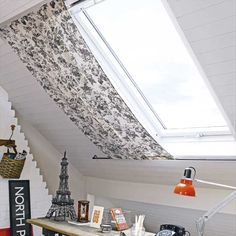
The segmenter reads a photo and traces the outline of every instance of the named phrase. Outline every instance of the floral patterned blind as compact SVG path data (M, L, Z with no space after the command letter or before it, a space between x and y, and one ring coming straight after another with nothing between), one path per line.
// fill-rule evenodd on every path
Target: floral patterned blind
M118 159L133 159L137 160L144 159L172 159L172 156L161 147L150 135L137 120L115 89L91 52L74 23L62 0L55 0L45 4L38 9L14 21L0 29L0 34L9 44L14 50L32 74L34 79L38 81L45 91L54 101L88 138L103 151L104 155L111 158Z

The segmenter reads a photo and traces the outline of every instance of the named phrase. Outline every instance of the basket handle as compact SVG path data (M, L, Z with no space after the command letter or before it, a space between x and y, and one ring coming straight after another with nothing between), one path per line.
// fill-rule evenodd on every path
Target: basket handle
M11 128L12 132L10 138L8 140L4 139L0 139L0 146L6 146L9 150L9 148L13 148L14 152L17 154L16 146L15 141L16 140L11 140L12 137L14 132L15 126L16 125L11 125Z

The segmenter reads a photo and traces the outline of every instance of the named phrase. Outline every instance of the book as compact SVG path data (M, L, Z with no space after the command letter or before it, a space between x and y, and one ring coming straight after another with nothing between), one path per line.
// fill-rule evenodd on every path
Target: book
M127 223L121 208L110 208L110 212L114 221L115 221L116 228L119 232L120 231L130 228L129 227Z

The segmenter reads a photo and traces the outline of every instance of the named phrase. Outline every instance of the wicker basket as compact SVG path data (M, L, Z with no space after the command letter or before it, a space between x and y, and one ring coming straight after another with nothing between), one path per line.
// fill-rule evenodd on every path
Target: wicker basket
M21 160L17 160L11 159L9 153L4 153L2 159L0 163L0 175L4 178L10 178L19 179L23 168L24 167L25 159Z

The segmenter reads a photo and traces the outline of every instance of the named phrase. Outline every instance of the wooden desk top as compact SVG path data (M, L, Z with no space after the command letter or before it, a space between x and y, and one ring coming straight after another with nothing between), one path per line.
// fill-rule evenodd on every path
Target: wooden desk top
M117 231L113 231L105 233L99 232L99 229L94 228L87 226L79 226L67 223L68 222L57 222L49 219L43 218L39 218L37 219L31 219L27 220L27 223L29 223L46 229L60 233L72 236L119 236L121 232ZM125 230L127 231L124 231L127 236L130 236L130 230ZM145 236L152 236L155 234L149 233L145 233Z

